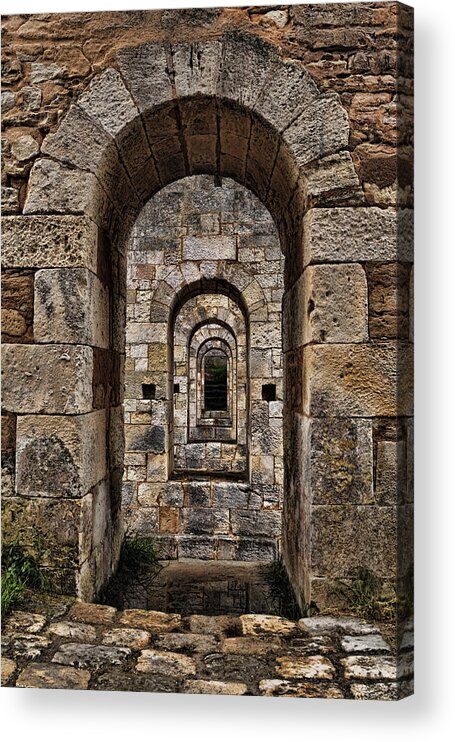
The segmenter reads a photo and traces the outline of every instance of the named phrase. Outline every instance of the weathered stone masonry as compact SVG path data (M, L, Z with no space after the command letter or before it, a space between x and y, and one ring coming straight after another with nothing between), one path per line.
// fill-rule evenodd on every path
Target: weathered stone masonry
M283 342L283 437L284 471L282 549L296 592L324 603L334 579L349 578L353 568L366 565L397 588L411 565L412 485L412 343L409 308L412 280L412 10L394 2L267 8L83 14L49 16L12 16L4 19L3 141L4 145L3 302L4 537L17 536L31 548L40 548L41 560L61 582L61 588L91 600L115 565L122 532L120 502L123 465L123 402L128 236L142 208L156 193L177 180L201 174L230 179L253 192L274 219L284 257Z

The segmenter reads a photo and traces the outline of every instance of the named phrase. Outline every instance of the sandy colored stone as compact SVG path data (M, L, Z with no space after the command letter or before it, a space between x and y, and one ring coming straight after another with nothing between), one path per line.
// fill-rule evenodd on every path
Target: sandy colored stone
M90 674L87 670L65 667L61 667L43 663L32 663L25 668L20 674L16 683L16 687L27 688L70 689L87 690L90 679Z
M227 682L211 680L201 680L185 680L183 687L183 692L191 694L227 695L245 695L247 692L247 687L245 683L235 682Z
M207 653L216 649L217 645L216 637L206 634L182 633L170 632L172 633L159 634L154 641L154 646L160 649L164 649L170 651L184 652Z
M317 417L329 414L341 416L358 416L362 417L407 415L412 414L412 349L405 344L384 343L380 345L342 345L334 344L306 346L304 357L305 413Z
M89 218L82 216L60 216L54 215L40 216L16 216L4 217L2 221L2 264L5 268L18 267L42 268L47 267L81 266L96 271L97 257L98 227Z
M326 261L334 262L393 261L397 260L397 238L398 220L403 237L400 247L400 261L412 261L413 249L412 212L404 210L398 214L397 209L382 209L375 207L366 208L325 208L311 209L304 218L304 264Z
M259 681L259 689L261 694L265 696L282 696L306 698L344 698L343 690L338 686L334 684L315 683L294 681L279 679L265 679Z
M22 336L27 331L27 324L22 314L16 310L12 309L6 309L2 308L1 313L1 332L11 336L18 337Z
M33 166L30 176L27 196L23 211L24 215L39 214L79 214L84 213L90 216L99 217L98 207L99 203L99 187L94 174L74 168L70 168L50 159L38 159Z
M142 650L135 669L139 672L162 674L177 678L196 674L196 664L193 659L184 655L171 652L153 650Z
M59 268L36 271L34 289L34 338L37 343L70 343L90 345L105 348L109 346L109 291L92 272L84 268Z
M39 614L20 611L14 611L6 621L3 629L6 634L38 634L44 626L46 622L46 616Z
M308 266L304 273L303 295L304 299L302 316L303 328L303 343L297 338L296 346L312 342L363 342L368 340L368 317L367 284L364 270L358 263L340 266ZM296 288L297 292L302 291L299 282Z
M136 609L128 609L123 611L120 617L120 623L129 627L144 629L148 631L155 632L172 631L180 627L181 617L179 614L166 613L157 611L151 611Z
M96 639L96 631L94 627L81 623L64 621L50 624L48 632L61 637L72 639L77 642L94 642Z
M150 633L146 631L138 629L120 628L114 628L103 631L102 642L103 644L127 647L131 649L143 649L150 641Z
M2 657L1 662L1 686L6 685L15 672L17 666L15 661L11 659Z
M253 655L260 656L279 651L282 646L282 642L278 639L273 639L268 636L263 640L251 638L248 636L243 637L229 637L223 640L221 647L222 652L226 654L241 655Z
M335 668L330 660L320 655L315 655L306 657L282 656L276 658L276 670L278 674L285 678L305 678L332 679L335 673Z
M100 624L104 625L108 624L112 624L117 613L117 610L113 607L93 603L75 602L68 615L71 620L86 623Z
M88 347L66 345L50 346L8 344L2 347L3 395L3 404L5 409L23 414L43 412L47 414L58 413L76 414L92 411L92 390L93 356L92 350Z
M236 244L235 237L222 236L202 237L189 236L183 239L183 260L201 260L205 259L214 260L236 260Z
M264 634L275 634L281 636L289 636L297 632L297 626L296 622L276 616L271 615L249 614L240 616L241 627L243 634L248 636L260 636Z
M98 410L85 415L30 415L22 416L18 419L16 439L17 443L16 459L17 493L32 496L77 498L85 495L91 487L104 478L106 473L105 440L105 410ZM46 466L41 465L43 461L47 462Z

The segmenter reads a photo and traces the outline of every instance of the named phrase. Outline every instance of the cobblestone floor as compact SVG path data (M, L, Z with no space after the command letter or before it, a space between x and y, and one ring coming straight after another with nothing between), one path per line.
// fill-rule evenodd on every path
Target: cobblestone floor
M53 688L276 696L395 700L412 693L413 633L410 624L406 627L401 639L398 659L376 627L356 618L322 616L294 621L274 616L255 614L217 616L195 615L184 617L178 614L132 609L121 611L109 606L76 602L72 599L36 598L29 603L29 612L15 611L4 623L2 645L2 685L31 688Z

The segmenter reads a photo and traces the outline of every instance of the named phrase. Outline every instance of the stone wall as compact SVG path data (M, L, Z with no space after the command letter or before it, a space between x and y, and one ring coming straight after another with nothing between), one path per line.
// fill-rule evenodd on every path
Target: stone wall
M132 531L153 536L165 556L212 559L271 560L278 552L281 533L281 512L283 497L281 309L284 261L274 221L259 200L244 187L225 177L216 185L212 176L191 176L165 187L145 205L135 224L127 251L127 299L125 404L126 453L123 492L126 523ZM197 403L202 370L197 368L197 349L210 338L226 337L235 373L233 415L228 427L202 425ZM162 300L173 293L180 298L173 311ZM264 399L264 385L272 388L274 400ZM151 393L155 399L142 398Z
M408 301L412 293L412 10L396 3L358 3L338 5L110 13L79 14L12 16L3 19L3 260L6 300L3 305L5 464L13 498L7 498L6 535L29 535L37 519L50 543L42 561L67 575L66 587L90 599L115 563L122 461L122 404L127 237L142 207L162 188L181 178L201 174L232 179L254 192L274 218L284 256L283 348L284 456L283 551L297 594L325 601L335 579L349 579L354 568L367 565L397 588L410 568L412 509L412 387L411 383L412 331ZM163 301L171 308L173 293Z

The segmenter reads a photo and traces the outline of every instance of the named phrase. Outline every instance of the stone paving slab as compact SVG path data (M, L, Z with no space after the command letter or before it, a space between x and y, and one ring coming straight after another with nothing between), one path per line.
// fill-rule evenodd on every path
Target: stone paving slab
M238 616L187 616L135 609L119 611L112 607L77 602L70 598L44 600L41 606L35 595L31 612L15 611L5 623L2 639L2 685L23 688L54 688L127 691L298 697L309 698L346 698L368 700L397 700L413 693L412 625L405 625L402 642L404 649L397 657L377 626L353 617L322 616L294 621L277 616L254 614Z

